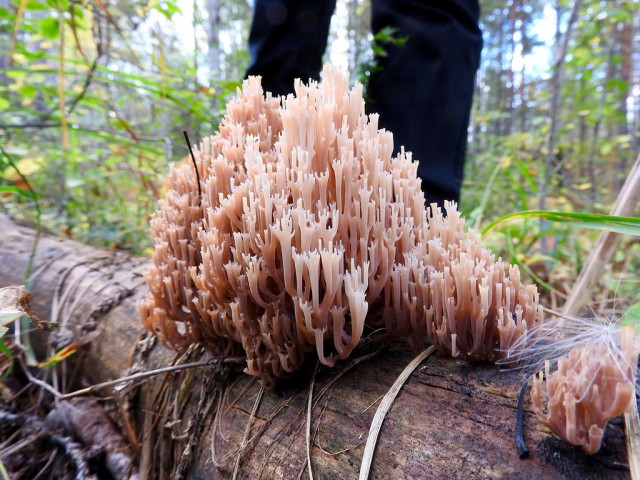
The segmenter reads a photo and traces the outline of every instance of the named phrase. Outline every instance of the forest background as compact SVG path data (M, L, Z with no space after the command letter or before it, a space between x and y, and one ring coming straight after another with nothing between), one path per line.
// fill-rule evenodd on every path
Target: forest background
M192 142L215 132L227 99L239 86L248 63L247 42L253 2L246 0L0 0L0 211L89 244L149 254L148 218L161 198L169 165L188 154L182 131L188 131ZM640 0L482 0L483 49L476 87L461 208L469 226L480 229L504 214L533 209L569 212L608 213L640 148ZM598 234L563 224L522 217L491 233L486 241L503 259L518 264L548 291L552 304L560 301L578 273ZM370 33L370 3L365 0L339 0L332 24L327 59L347 69L364 84L389 42L403 42L393 31L383 31L373 39ZM637 299L640 252L638 237L625 237L604 277L603 297Z

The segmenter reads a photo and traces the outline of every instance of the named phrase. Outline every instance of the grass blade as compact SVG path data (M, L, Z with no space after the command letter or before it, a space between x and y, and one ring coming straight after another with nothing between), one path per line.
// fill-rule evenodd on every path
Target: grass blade
M500 225L509 221L519 219L535 218L544 219L553 222L562 223L580 228L586 228L603 231L608 231L638 236L640 236L640 218L597 214L570 212L562 212L539 210L530 210L508 214L496 220L483 229L482 233L483 237Z

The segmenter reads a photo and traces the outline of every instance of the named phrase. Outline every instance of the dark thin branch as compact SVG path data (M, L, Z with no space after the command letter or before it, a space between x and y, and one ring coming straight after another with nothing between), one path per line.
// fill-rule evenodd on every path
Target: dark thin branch
M195 157L192 148L188 135L187 130L183 131L183 132L193 164L197 180L198 187L199 201L199 206L201 206L202 200L202 195L200 182L200 178Z
M529 455L529 451L524 440L523 432L524 428L524 399L527 389L530 377L527 377L524 382L521 388L518 400L516 415L515 442L518 453L520 459L526 459Z
M79 102L83 99L87 92L89 88L94 77L95 72L97 67L100 56L99 53L94 60L90 67L86 78L85 79L82 89L78 95L69 103L67 115L71 114Z
M89 68L88 72L80 92L68 105L66 114L69 115L74 111L78 104L85 96L92 82L101 55L99 52ZM56 121L36 123L14 124L0 124L0 129L16 129L39 128L51 128L60 126L60 120ZM50 108L48 112L41 115L45 118L51 118L53 114L59 110L58 106Z

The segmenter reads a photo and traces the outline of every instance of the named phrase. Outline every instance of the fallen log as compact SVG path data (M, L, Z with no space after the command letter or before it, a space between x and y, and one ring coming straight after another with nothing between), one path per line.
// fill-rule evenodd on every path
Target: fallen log
M80 370L85 386L118 378L123 375L189 362L199 362L199 366L94 391L135 452L141 478L230 478L236 473L239 478L303 478L309 476L309 464L315 478L357 478L369 429L379 401L415 354L401 341L388 342L377 336L365 341L352 357L331 369L319 367L315 376L310 423L310 455L307 459L306 418L310 379L314 371L313 358L301 375L278 388L264 392L254 378L230 371L230 365L210 358L196 347L180 357L160 346L140 325L136 304L147 292L142 276L150 260L121 252L100 250L51 235L40 236L35 254L31 279L32 307L41 319L56 322L59 328L48 334L40 333L36 345L43 356L47 343L57 349L90 335L90 343L56 368L75 363ZM608 427L602 449L597 455L589 455L556 439L532 416L529 402L525 404L525 437L532 454L522 461L513 443L518 393L523 380L523 372L500 372L495 366L470 364L432 355L417 368L399 393L382 426L369 478L629 478L622 423L618 418ZM13 223L9 218L0 214L0 287L22 284L35 237L33 229Z

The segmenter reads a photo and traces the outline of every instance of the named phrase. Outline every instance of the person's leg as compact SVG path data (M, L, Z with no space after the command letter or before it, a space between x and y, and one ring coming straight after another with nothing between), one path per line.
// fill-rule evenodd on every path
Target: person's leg
M403 145L419 163L418 171L428 203L434 201L442 205L444 200L459 200L463 171L468 125L476 72L479 65L482 38L478 23L479 17L478 0L372 0L372 29L374 33L388 26L396 28L398 36L409 36L405 46L386 46L388 56L380 58L381 71L373 75L368 86L368 96L374 101L367 106L367 111L380 113L380 126L393 132L396 152Z
M249 48L251 56L251 63L245 75L262 75L263 90L278 94L292 93L294 79L299 78L306 82L311 78L317 80L322 67L322 56L326 47L331 17L335 7L335 0L255 0L254 15L249 38Z

